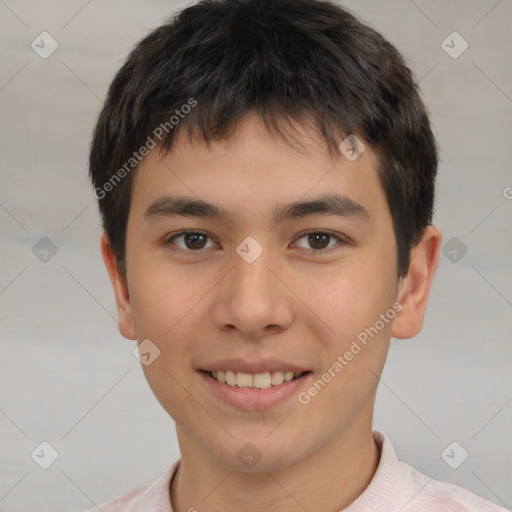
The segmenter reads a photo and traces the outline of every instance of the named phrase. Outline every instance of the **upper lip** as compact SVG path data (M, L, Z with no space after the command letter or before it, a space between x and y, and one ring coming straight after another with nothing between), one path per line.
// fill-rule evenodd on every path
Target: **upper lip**
M290 371L298 373L308 371L307 369L297 364L275 359L264 359L252 360L233 358L228 359L219 359L199 369L207 371L216 371L220 370L225 371L229 370L239 372L253 374L268 372L280 371L285 372Z

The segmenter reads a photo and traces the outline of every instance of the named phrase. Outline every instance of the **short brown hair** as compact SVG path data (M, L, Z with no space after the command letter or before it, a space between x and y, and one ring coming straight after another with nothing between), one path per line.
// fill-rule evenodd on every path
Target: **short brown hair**
M379 176L392 216L397 246L398 276L404 275L408 269L411 248L419 242L424 228L432 222L434 185L438 162L436 142L430 127L428 116L411 71L395 47L376 31L334 2L310 0L202 0L178 13L139 42L113 80L94 132L90 154L90 174L98 200L104 229L113 248L121 273L125 273L125 242L133 173L138 163L133 153L147 143L159 126L165 126L157 145L168 150L178 132L185 129L205 141L227 139L247 111L256 111L268 128L283 136L285 122L311 120L333 155L346 135L355 134L376 151L379 158ZM191 105L196 102L185 116L183 106ZM178 123L171 122L174 115Z

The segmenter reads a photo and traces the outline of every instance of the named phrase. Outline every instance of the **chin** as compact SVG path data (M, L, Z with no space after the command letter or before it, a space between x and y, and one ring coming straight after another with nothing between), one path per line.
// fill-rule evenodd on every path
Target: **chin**
M222 448L217 444L211 447L211 453L218 463L233 471L248 473L259 473L279 471L285 469L304 458L305 452L296 450L298 445L304 448L303 443L297 443L288 438L285 445L283 439L277 439L269 440L264 434L260 437L255 437L245 436L228 440Z

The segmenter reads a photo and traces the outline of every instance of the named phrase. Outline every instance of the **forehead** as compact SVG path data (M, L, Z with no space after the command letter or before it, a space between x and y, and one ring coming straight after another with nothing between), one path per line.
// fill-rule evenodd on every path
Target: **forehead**
M217 205L225 217L237 217L247 223L257 215L268 214L269 220L275 221L284 210L279 211L278 205L329 195L338 195L347 199L345 206L352 201L352 206L359 204L372 215L387 207L377 171L378 159L368 143L358 158L352 161L342 151L333 157L320 137L315 133L304 128L296 133L293 145L268 131L260 120L252 116L247 116L230 139L211 143L209 148L205 144L183 137L176 138L171 151L166 154L153 149L140 165L133 179L131 208L139 217L158 199L169 195L194 199Z

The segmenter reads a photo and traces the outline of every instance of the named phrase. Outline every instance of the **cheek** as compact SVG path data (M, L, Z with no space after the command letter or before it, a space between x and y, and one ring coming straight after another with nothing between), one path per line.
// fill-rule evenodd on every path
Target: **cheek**
M314 314L312 318L325 324L329 339L333 339L336 346L354 338L364 329L374 325L382 313L386 312L392 305L394 297L394 283L392 273L388 271L386 276L380 269L374 269L370 264L354 263L353 265L331 271L324 275L310 276L304 276L303 282L298 284L303 302L307 305ZM387 323L386 328L381 330L385 333L389 327Z
M171 335L174 328L189 314L193 314L192 307L201 299L201 292L205 285L200 278L188 276L177 268L171 268L167 265L144 263L137 268L144 270L133 276L131 286L131 300L134 317L137 327L138 338L152 336L158 339L164 339Z
M311 316L313 323L310 328L317 334L322 342L325 356L322 361L321 380L316 389L306 390L305 400L311 399L311 412L315 411L320 422L325 421L344 422L347 418L348 411L353 412L369 400L374 392L387 355L393 319L396 313L393 307L394 296L393 291L394 283L392 271L385 275L381 272L371 270L369 265L363 270L364 266L356 267L346 268L321 281L311 292L307 300L322 322ZM323 329L322 324L328 325L329 329Z
M144 272L134 276L132 290L132 305L138 341L149 339L157 346L158 356L150 365L142 365L142 370L151 389L162 407L177 421L181 422L186 420L181 411L188 411L188 416L201 418L200 410L195 411L196 404L193 400L188 403L186 391L188 376L184 369L190 367L190 332L192 327L189 320L194 313L193 305L199 300L198 291L192 288L184 277L155 266L149 265Z
M190 309L192 304L197 302L194 291L186 283L183 278L170 277L169 272L159 271L158 267L150 265L137 276L133 276L131 290L131 301L138 342L148 339L158 347L154 349L159 356L149 365L142 364L142 369L148 383L156 397L169 414L175 414L175 410L170 410L183 392L177 384L183 381L183 369L187 362L187 338L182 334L189 315L193 313Z

